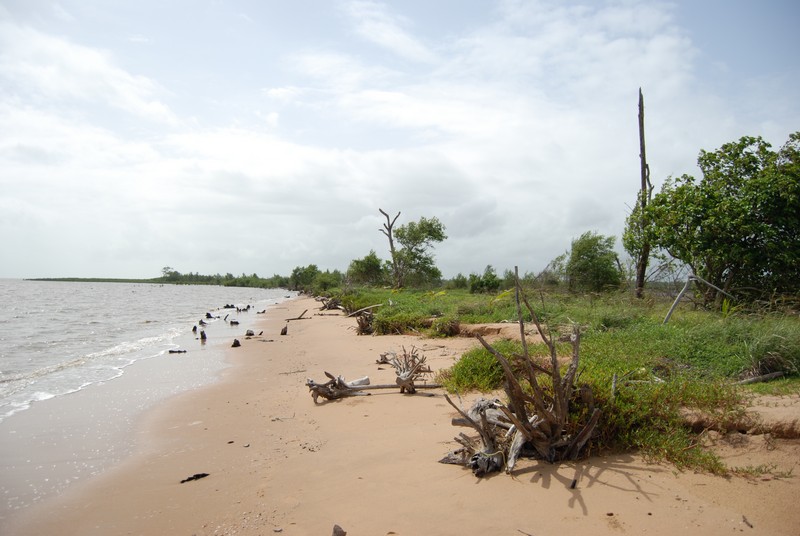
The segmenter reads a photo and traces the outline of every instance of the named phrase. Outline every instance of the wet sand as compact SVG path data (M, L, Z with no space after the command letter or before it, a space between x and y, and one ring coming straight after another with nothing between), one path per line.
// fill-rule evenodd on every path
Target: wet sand
M276 306L259 322L265 336L241 340L242 347L230 350L231 365L217 384L178 396L145 416L139 426L139 452L114 469L24 511L5 530L5 534L25 535L44 534L247 534L328 535L336 523L351 535L480 534L590 535L601 534L797 534L800 527L800 509L793 507L800 487L797 477L724 478L675 471L670 465L651 465L634 455L607 456L556 466L523 459L512 476L501 474L478 480L466 469L436 462L454 446L452 439L460 430L449 424L454 412L436 390L432 395L401 395L394 390L315 405L304 383L307 377L322 381L326 370L350 379L369 375L373 383L394 383L393 369L375 364L380 353L414 346L423 352L434 369L450 366L463 351L476 343L471 339L428 339L412 336L358 337L354 330L355 320L336 315L319 316L317 303L302 297ZM762 448L748 462L773 460L788 472L800 458L796 442L774 441L770 459ZM278 335L286 320L306 310L308 319L289 322L287 336ZM181 480L200 472L208 477L180 484ZM745 456L733 446L728 458ZM477 395L467 395L465 406Z

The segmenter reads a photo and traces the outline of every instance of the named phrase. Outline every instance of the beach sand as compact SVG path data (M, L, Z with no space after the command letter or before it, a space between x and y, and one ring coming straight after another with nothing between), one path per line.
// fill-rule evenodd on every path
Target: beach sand
M161 534L330 535L335 523L352 535L487 535L709 534L800 535L800 511L793 502L800 496L800 475L724 478L678 471L666 464L649 464L633 454L605 456L557 466L522 459L513 475L499 474L477 480L468 469L436 462L456 445L451 439L462 429L449 424L455 413L437 390L406 396L394 390L314 405L304 381L309 377L322 382L326 370L350 379L368 375L374 384L395 382L392 368L375 364L381 352L418 348L434 369L450 366L475 340L467 338L429 339L412 336L356 336L355 321L333 313L319 314L319 305L310 298L298 298L271 308L260 324L265 336L241 340L242 347L229 350L233 366L225 370L220 383L175 397L142 418L137 435L137 454L105 473L25 510L4 529L8 535L76 534L83 535ZM800 459L797 441L744 436L738 442L719 437L719 447L731 465L775 464L776 470L789 472ZM307 308L306 319L289 322L287 336L279 336L280 328ZM181 480L199 472L210 476L180 484ZM797 408L796 396L784 404ZM467 395L464 406L479 395Z

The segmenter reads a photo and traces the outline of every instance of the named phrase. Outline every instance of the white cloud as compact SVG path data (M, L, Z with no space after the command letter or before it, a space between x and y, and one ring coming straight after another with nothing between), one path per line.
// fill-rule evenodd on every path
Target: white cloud
M410 26L410 21L392 13L386 4L365 0L356 0L346 4L345 9L356 25L356 32L367 40L387 49L401 57L423 63L435 63L438 59L426 46L403 29L403 26Z
M155 96L163 91L156 83L146 77L133 75L116 66L108 53L73 43L67 40L42 33L30 27L15 25L9 22L0 22L0 76L19 92L31 93L47 100L57 99L104 103L118 110L153 121L169 124L178 123L175 115Z
M70 23L76 20L74 16L70 13L60 4L57 3L52 5L52 12L55 17L60 20Z
M129 42L140 44L148 44L152 42L151 38L147 37L148 36L137 34L133 34L135 35L131 35L127 38Z
M777 77L743 83L734 96L710 93L693 64L697 51L672 18L671 6L641 2L586 4L517 1L498 3L498 11L483 11L462 27L448 27L437 37L418 38L415 21L401 17L384 3L348 2L344 19L325 25L326 34L274 51L262 43L263 12L244 22L231 13L226 23L197 28L202 44L183 34L170 36L187 47L219 47L229 57L245 57L231 43L259 50L258 63L243 64L241 77L176 63L159 64L167 41L157 25L129 24L151 36L150 47L123 45L128 28L114 41L92 36L97 48L9 20L0 23L0 210L0 234L10 249L28 249L31 258L6 268L8 275L82 275L35 272L30 266L52 266L47 257L64 256L63 266L79 266L82 259L101 259L111 272L96 275L154 275L164 264L199 272L289 273L294 266L314 263L323 268L341 268L372 249L386 256L378 208L402 212L401 222L437 215L445 224L450 238L435 251L445 275L481 271L486 264L534 272L569 247L570 240L589 229L618 236L638 185L637 89L644 87L650 165L657 188L668 174L692 173L697 152L763 129L780 146L796 116L791 98L773 99L765 88L787 85ZM203 88L204 100L181 99L172 111L166 104L172 90L187 96L198 80L226 80ZM240 41L218 38L220 29L235 31ZM143 72L163 74L161 78L141 76Z

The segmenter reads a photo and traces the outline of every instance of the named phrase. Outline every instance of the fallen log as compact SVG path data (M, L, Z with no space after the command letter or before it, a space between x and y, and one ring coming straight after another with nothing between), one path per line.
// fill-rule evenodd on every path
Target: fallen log
M348 383L343 376L335 376L325 370L325 375L330 379L326 382L322 383L317 382L307 377L306 384L315 403L318 403L318 398L321 397L327 400L334 400L351 396L365 396L371 394L365 391L374 390L396 389L400 385L402 393L404 386L399 383L393 384L387 384L371 385L368 377L361 378ZM441 388L440 384L430 383L432 384L414 385L415 389L430 389ZM409 394L414 393L408 390Z
M735 385L745 385L763 382L779 378L785 375L785 372L779 371L754 377L749 378L736 382L735 381Z

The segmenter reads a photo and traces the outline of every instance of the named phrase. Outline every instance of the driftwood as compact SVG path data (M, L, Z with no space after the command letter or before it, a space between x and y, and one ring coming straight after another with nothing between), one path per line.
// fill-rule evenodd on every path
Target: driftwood
M491 464L485 467L500 470L504 464L506 472L512 472L517 460L526 449L531 449L535 457L551 462L576 459L592 435L602 413L594 406L591 388L583 385L576 394L575 384L579 363L580 329L574 325L571 337L572 347L572 360L563 375L557 357L556 343L541 325L536 314L522 293L517 275L515 296L523 355L510 357L502 354L477 334L478 341L499 361L505 376L505 390L509 401L506 406L498 401L478 406L471 416L453 404L468 425L478 431L483 447L478 451L473 448L473 457L476 453L492 457L497 449L503 456L503 465ZM544 366L533 361L528 350L522 308L523 302L539 334L550 352L549 364ZM499 411L512 426L503 433L506 440L511 436L511 441L500 441L497 436L499 426L490 423L487 414L489 408ZM581 408L585 422L576 424L570 418L570 405L574 397L586 407ZM469 454L463 436L456 439ZM467 464L478 475L483 472L476 470L471 459ZM549 376L548 381L539 380L541 375ZM512 368L511 359L516 363ZM480 421L474 417L480 415Z
M379 390L396 389L399 384L387 384L371 385L368 377L361 378L348 383L343 376L335 376L325 370L325 374L330 380L324 383L319 383L309 378L305 381L315 403L318 403L318 398L321 397L327 400L333 400L353 396L365 396L371 394L365 391L374 390ZM425 384L421 385L416 385L414 389L429 389L440 388L441 384Z
M477 448L476 443L463 433L453 439L463 446L442 459L439 463L453 463L466 466L473 470L474 474L479 477L491 472L495 472L501 470L505 464L505 455L502 448L498 448L496 437L487 419L486 412L489 408L493 408L494 401L483 401L474 405L470 412L466 412L454 404L449 396L445 394L445 399L462 417L467 426L472 427L479 435L481 442L481 449ZM477 415L479 421L469 414Z
M332 298L326 297L318 297L316 300L322 302L322 307L321 305L320 310L339 310L343 312L344 308L341 303L340 299L333 297Z
M779 378L787 374L783 371L775 372L754 377L749 378L736 382L735 385L744 385L757 383L764 382Z
M197 473L195 474L190 476L180 481L181 484L184 483L201 479L209 476L209 473Z
M343 376L335 376L325 370L325 374L330 380L321 384L307 377L306 384L310 391L315 404L318 403L318 397L322 397L327 400L333 400L350 396L363 396L369 394L362 392L364 387L369 385L369 378L365 377L348 383Z
M287 322L297 320L307 319L309 318L304 318L305 313L309 310L305 309L299 316L293 318L289 318L285 320Z
M400 355L394 352L381 353L381 358L394 367L397 376L395 384L371 385L368 376L351 382L346 381L343 376L336 376L326 371L324 373L330 380L321 384L307 377L306 385L308 386L315 404L320 396L328 400L333 400L345 397L370 394L363 392L369 390L392 389L399 387L401 393L414 394L417 389L427 389L440 388L441 384L427 383L420 385L416 383L426 375L432 373L431 369L425 363L426 357L418 353L416 348L412 348L410 353L404 349Z
M459 426L472 427L471 420L476 422L481 420L481 414L485 415L487 422L491 425L499 427L507 430L512 428L513 424L508 420L502 410L499 410L500 400L489 400L482 398L478 398L467 412L467 414L471 421L463 417L456 417L451 420L452 426Z
M397 385L400 386L401 393L407 392L412 394L416 392L416 387L414 382L427 374L431 374L432 370L426 365L426 356L418 354L416 347L412 347L411 352L407 352L403 346L403 353L399 355L393 352L387 352L386 357L391 356L387 361L395 370L397 376L396 381Z
M372 309L382 306L384 304L376 304L374 305L368 306L348 314L347 317L356 317L357 323L357 333L360 335L368 335L374 333L373 322L374 316Z
M383 306L383 304L376 304L374 305L368 306L360 309L349 314L348 313L347 317L359 316L358 315L364 312L370 311L374 308Z
M364 312L356 317L357 323L357 335L371 335L374 331L373 321L374 315L370 312Z

